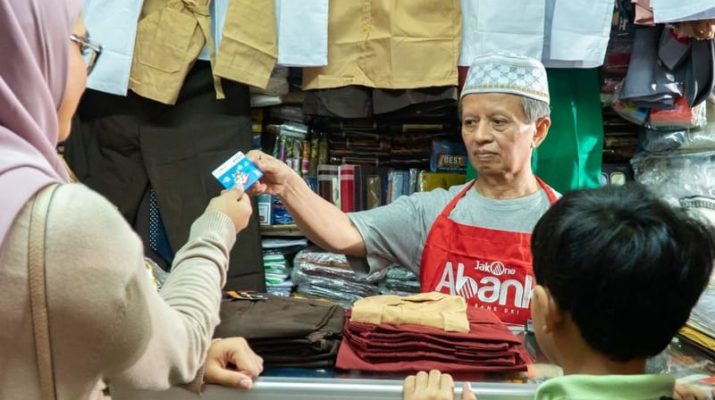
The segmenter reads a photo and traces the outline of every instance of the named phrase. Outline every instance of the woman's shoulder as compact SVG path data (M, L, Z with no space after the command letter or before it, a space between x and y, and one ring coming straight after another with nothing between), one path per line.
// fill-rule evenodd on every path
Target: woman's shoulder
M140 240L126 221L113 204L101 195L82 184L74 183L61 185L53 195L47 217L47 235L53 239L61 242L68 246L78 246L90 248L100 251L115 248L127 251L133 247L140 246Z
M49 211L49 218L69 220L67 222L76 222L94 225L98 222L126 223L116 207L100 194L82 184L76 183L63 184L58 187L53 195Z

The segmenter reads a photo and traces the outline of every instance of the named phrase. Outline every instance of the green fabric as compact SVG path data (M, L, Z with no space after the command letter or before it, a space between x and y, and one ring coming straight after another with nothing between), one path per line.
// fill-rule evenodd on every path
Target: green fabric
M663 397L669 398L673 397L674 383L674 377L666 375L569 375L562 377L550 379L539 386L534 399L539 400L599 400L608 399L631 400L659 400Z
M536 174L556 190L563 193L573 189L598 187L602 164L603 133L603 124L600 97L598 69L547 69L551 101L551 113L552 125L546 139L533 155L532 165ZM468 164L467 181L477 176L474 168Z

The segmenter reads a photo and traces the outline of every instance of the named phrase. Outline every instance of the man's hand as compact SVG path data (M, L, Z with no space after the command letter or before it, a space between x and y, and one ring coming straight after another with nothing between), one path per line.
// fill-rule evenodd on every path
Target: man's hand
M257 150L253 150L247 153L247 157L263 172L263 177L250 188L249 193L252 195L266 194L281 195L285 190L291 179L300 178L293 169L283 162L267 154Z
M240 337L234 337L232 338L220 339L213 342L209 350L205 364L204 381L208 383L216 384L243 389L251 389L254 379L263 372L263 359L252 351L245 339Z
M416 375L408 376L403 385L403 400L454 400L454 383L452 377L448 374L443 374L436 370L432 370L429 374L423 371ZM468 383L464 383L461 400L477 400Z

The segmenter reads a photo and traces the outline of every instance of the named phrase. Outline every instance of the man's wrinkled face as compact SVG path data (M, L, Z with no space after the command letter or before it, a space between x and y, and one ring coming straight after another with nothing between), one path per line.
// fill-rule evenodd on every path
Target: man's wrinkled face
M470 161L480 175L491 176L506 176L515 174L530 166L536 131L536 123L529 123L525 114L520 97L516 95L497 93L467 94L462 100L461 114L462 120L462 135Z

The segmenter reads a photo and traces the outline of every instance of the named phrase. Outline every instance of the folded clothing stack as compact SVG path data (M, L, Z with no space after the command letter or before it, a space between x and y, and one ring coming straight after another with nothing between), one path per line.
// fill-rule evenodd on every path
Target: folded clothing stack
M692 310L690 317L685 326L679 332L680 336L707 354L711 357L715 357L715 272L711 277L709 285L702 294L697 304ZM704 213L711 221L715 222L715 200L702 198L697 200L691 200L691 203L699 203L698 205L712 208L708 209L709 215ZM681 205L686 206L682 200Z
M348 308L356 301L364 297L373 296L379 294L377 282L384 277L384 272L365 275L359 274L352 270L345 255L327 252L314 248L308 248L298 253L293 261L292 281L296 286L297 293L308 296L323 298L336 302Z
M398 266L394 266L387 269L385 280L380 281L378 285L380 294L386 294L402 296L408 296L412 294L420 293L420 286L419 279L415 273L406 267Z
M466 312L470 327L469 332L448 332L442 329L410 324L395 325L387 324L372 324L350 321L348 310L343 334L344 338L340 346L336 366L341 369L352 370L392 372L410 372L437 369L443 372L460 373L471 373L525 371L530 359L521 342L491 311L469 307Z
M263 300L237 300L224 302L221 306L221 323L216 329L214 336L218 338L224 337L239 336L246 338L252 349L263 358L266 367L278 367L325 368L334 366L344 321L343 309L336 304L270 296Z
M293 286L292 282L290 280L290 269L288 265L288 261L284 254L263 251L263 260L265 272L266 285L268 293L279 296L288 297L290 296Z

